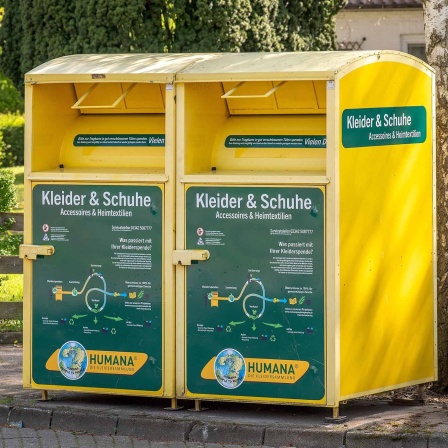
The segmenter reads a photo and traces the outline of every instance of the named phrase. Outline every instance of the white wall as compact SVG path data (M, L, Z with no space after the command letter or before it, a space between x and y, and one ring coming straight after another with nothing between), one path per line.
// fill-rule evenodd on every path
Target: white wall
M364 37L366 38L361 47L362 50L372 50L387 49L401 51L407 51L406 41L413 43L424 43L423 10L382 10L345 10L339 13L336 18L336 22L337 42L361 42Z

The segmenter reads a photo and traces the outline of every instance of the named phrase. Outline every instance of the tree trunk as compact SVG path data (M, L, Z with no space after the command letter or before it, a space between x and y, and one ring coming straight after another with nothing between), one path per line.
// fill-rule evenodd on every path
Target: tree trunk
M437 250L437 265L438 327L438 345L439 377L438 390L445 393L448 389L448 246L447 242L448 224L448 96L448 0L423 0L426 49L428 62L436 71L436 84L437 106L436 111L437 177L437 231L438 235Z

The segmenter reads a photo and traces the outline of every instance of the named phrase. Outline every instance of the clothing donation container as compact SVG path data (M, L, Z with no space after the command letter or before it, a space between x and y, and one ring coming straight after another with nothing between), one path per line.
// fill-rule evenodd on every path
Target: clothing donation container
M175 400L174 365L174 270L170 255L174 246L174 77L176 71L202 56L129 54L125 55L76 55L59 58L37 67L25 75L26 107L25 187L25 233L20 255L24 260L25 291L24 298L24 387L42 389L45 399L49 389L165 397Z
M182 332L177 339L177 398L194 399L199 410L204 399L333 407L333 417L339 417L339 403L343 400L436 380L435 232L434 75L432 68L410 55L389 51L325 52L218 54L180 70L176 75L176 137L177 165L176 206L177 322Z

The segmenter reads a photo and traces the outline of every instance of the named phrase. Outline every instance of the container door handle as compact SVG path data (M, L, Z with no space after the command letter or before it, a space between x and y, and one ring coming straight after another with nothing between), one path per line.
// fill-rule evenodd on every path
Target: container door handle
M208 250L173 250L173 264L176 265L180 264L181 265L191 265L193 261L204 261L210 258L210 254Z
M38 256L50 256L54 254L54 246L48 245L30 245L22 244L19 248L19 258L23 259L36 260Z

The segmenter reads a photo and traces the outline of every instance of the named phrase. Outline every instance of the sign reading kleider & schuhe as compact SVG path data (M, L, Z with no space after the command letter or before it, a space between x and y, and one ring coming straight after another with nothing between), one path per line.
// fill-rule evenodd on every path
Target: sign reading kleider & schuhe
M318 187L190 186L186 192L186 239L188 248L207 249L210 253L209 260L187 267L186 328L187 388L190 393L212 396L271 397L282 400L322 400L325 394L324 273L324 191Z
M371 108L347 109L342 112L342 143L345 148L350 148L368 146L381 146L405 144L423 143L426 139L427 114L424 106L408 106L406 107L393 107Z
M33 189L33 243L54 245L54 255L37 260L33 265L32 350L32 377L36 384L145 391L159 391L162 386L162 216L163 192L160 186L151 186L55 184L37 184Z

